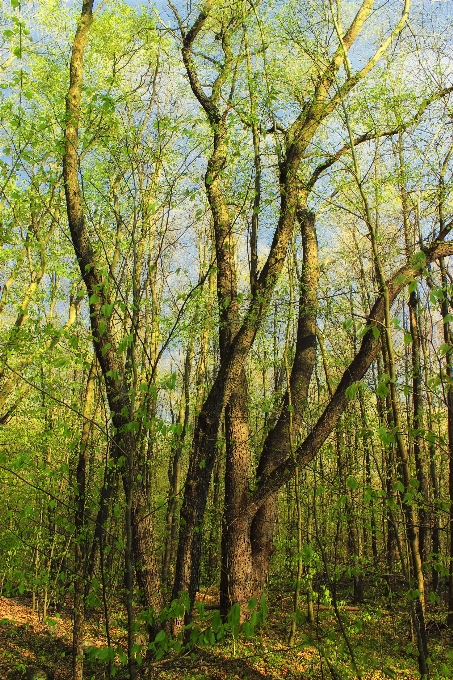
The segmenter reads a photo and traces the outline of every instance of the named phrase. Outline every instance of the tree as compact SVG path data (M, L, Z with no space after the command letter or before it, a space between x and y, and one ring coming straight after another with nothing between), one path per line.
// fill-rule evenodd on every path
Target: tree
M82 678L83 610L103 611L107 647L101 652L113 670L115 654L124 655L110 628L111 603L122 598L127 616L129 677L135 678L146 647L141 635L148 627L150 657L170 647L170 619L176 632L189 621L198 589L209 582L219 586L220 608L227 626L249 616L248 602L259 599L276 573L294 594L294 642L305 577L310 594L321 580L327 590L355 673L362 673L336 601L343 579L356 604L369 594L369 572L389 585L402 575L419 649L420 673L428 674L424 613L440 595L437 574L449 572L450 491L439 475L447 456L450 335L450 173L449 104L452 88L441 59L434 69L414 65L426 48L407 30L408 2L394 13L367 0L347 7L314 2L301 9L297 4L206 3L185 8L170 5L170 19L120 3L96 7L88 0L80 8L56 10L42 1L35 17L14 2L3 38L1 110L4 286L0 303L2 485L11 484L16 501L1 500L10 524L0 535L5 548L0 577L8 594L29 587L42 615L74 585L74 678ZM391 26L378 40L369 37L378 24ZM196 640L197 622L183 634Z

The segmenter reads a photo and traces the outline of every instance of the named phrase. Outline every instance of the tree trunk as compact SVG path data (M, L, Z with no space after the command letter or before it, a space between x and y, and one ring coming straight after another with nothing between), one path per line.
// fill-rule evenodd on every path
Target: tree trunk
M174 453L171 458L168 475L170 484L169 489L169 497L166 518L166 538L162 569L162 580L163 584L167 584L169 569L174 560L175 542L177 531L177 511L181 482L181 458L185 439L189 425L190 407L189 398L190 400L189 390L190 386L191 364L193 357L193 338L191 337L187 347L184 365L184 381L178 419L178 423L180 427L180 431L176 438Z
M85 533L86 468L87 458L87 449L91 432L94 397L96 366L96 360L94 357L88 375L84 402L82 430L76 475L76 502L74 546L74 573L73 632L73 680L83 680L83 648L85 611L84 598L86 571L85 563L87 543Z
M257 479L269 473L288 456L290 449L290 436L295 441L299 438L306 406L309 386L316 359L316 331L317 291L319 275L318 254L314 214L300 206L297 214L302 236L303 254L303 263L299 295L299 313L295 356L290 376L289 385L277 423L270 431L264 443L256 474ZM268 573L270 559L273 552L273 536L277 513L277 491L259 509L251 525L255 589L258 593L262 592Z
M453 629L453 389L451 385L451 381L453 376L453 364L451 356L451 352L447 352L445 358L446 365L445 368L447 379L446 393L447 397L448 437L449 467L448 495L449 501L449 542L448 546L449 556L448 589L448 602L447 625ZM445 343L451 344L450 324L444 320L448 313L448 303L445 295L442 304L442 316L444 317L443 330ZM445 265L442 258L440 262L442 285L445 291L447 286L447 281Z
M222 531L222 559L220 589L220 605L222 615L226 616L234 602L245 606L253 595L252 560L249 526L244 526L237 518L247 495L250 476L250 441L247 400L247 379L244 370L239 387L231 397L225 411L226 457L225 480L225 501Z
M422 562L426 561L427 549L426 545L429 525L429 515L428 510L429 500L428 477L426 471L426 463L424 453L422 449L423 408L421 364L421 353L418 311L418 299L417 290L410 293L409 305L410 313L410 330L412 338L412 376L413 398L413 448L419 492L421 496L421 500L418 513L419 517L419 542Z
M103 375L114 432L114 442L112 448L113 468L121 461L121 472L126 499L126 541L125 562L127 587L129 672L132 680L136 672L132 651L133 642L132 635L133 561L135 557L139 584L145 596L150 598L148 604L159 610L163 604L156 558L153 544L151 519L143 479L139 479L140 463L140 449L135 433L129 425L134 418L134 400L130 388L130 375L134 368L133 347L128 350L125 364L119 351L115 327L111 315L105 312L110 301L104 273L96 256L85 221L83 192L79 178L79 159L78 155L84 56L89 31L92 21L93 0L84 0L72 48L69 89L66 99L65 148L63 159L63 171L68 222L73 245L89 300L91 329L96 355ZM103 503L102 508L103 520L108 508ZM106 492L111 490L112 484L105 486ZM133 306L132 315L136 314L137 305ZM134 279L134 292L138 283ZM136 280L138 270L134 270Z

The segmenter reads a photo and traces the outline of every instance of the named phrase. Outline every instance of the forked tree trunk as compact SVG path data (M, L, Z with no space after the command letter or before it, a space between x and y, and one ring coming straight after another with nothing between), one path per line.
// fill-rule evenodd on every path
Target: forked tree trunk
M295 443L300 437L307 402L308 390L316 359L316 334L317 290L319 277L318 256L315 222L315 215L302 206L297 211L298 220L301 231L303 251L303 263L299 295L299 313L295 357L291 371L289 390L286 394L278 421L269 433L264 443L256 474L257 479L272 472L289 454L291 437ZM251 542L253 554L253 571L254 589L257 594L261 593L267 578L270 560L273 552L273 537L277 514L277 490L260 508L253 519L251 530Z
M235 401L230 403L226 411L226 423L235 423L236 445L231 447L227 462L225 505L225 520L222 544L221 610L224 616L235 601L244 607L253 596L260 596L267 578L270 560L273 550L272 540L277 516L277 492L263 505L252 523L250 517L241 517L242 509L247 502L247 487L250 477L250 456L248 440L244 448L244 439L248 432L244 417L239 414L246 414L246 392L236 392ZM302 234L304 259L299 296L299 315L295 358L289 382L289 390L286 394L278 421L266 439L257 472L257 476L271 472L288 454L291 436L297 436L302 425L309 384L315 361L318 266L318 255L314 215L301 207L297 213ZM240 407L234 412L231 405L236 406L240 398Z
M222 415L231 398L239 390L247 356L271 302L271 297L284 263L292 233L297 207L306 207L306 198L321 172L335 162L329 159L312 176L302 201L299 192L299 169L306 150L323 121L339 106L341 101L371 69L406 24L410 0L406 0L401 17L390 35L382 44L379 50L357 74L347 77L339 92L332 93L335 78L373 9L373 0L364 0L326 66L317 77L312 98L305 103L300 114L287 130L285 151L279 159L280 213L269 255L254 285L254 293L243 321L220 364L215 381L202 409L195 429L181 514L182 518L173 595L182 590L188 592L193 603L198 582L201 552L201 528L216 451L216 440ZM312 459L336 422L345 405L344 389L355 379L361 379L377 352L376 344L368 333L365 337L362 346L335 394L313 430L303 443L298 446L294 458L282 460L280 451L276 457L268 447L260 463L258 488L246 497L241 513L234 520L244 533L252 521L251 542L254 567L254 587L261 589L266 577L272 545L272 528L275 515L275 497L278 489L290 479L297 465L304 465ZM243 7L218 36L224 58L208 94L197 69L194 45L199 35L204 35L213 5L211 0L206 0L188 30L175 11L182 37L182 56L192 90L205 112L213 133L214 148L222 135L231 102L222 110L218 109L223 87L233 72L234 62L231 41L236 31L244 22ZM206 188L215 222L223 214L215 215L219 203L210 190L222 191L219 179L227 161L226 152L222 151L214 162L214 156L209 160ZM280 448L280 434L288 440L287 417L281 417L275 442ZM382 299L372 309L371 324L380 323ZM260 508L267 503L271 521L265 526ZM241 549L248 550L248 541L243 536ZM401 288L393 282L392 293L397 294ZM219 271L223 262L217 261ZM302 380L309 382L305 373Z

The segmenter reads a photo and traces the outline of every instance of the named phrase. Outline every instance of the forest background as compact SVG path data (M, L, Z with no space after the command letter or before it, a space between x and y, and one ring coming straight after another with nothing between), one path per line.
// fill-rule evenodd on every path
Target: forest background
M3 2L0 54L0 227L1 243L0 350L0 589L6 597L26 595L41 621L69 608L72 615L72 678L155 675L161 658L222 645L236 655L240 639L263 641L267 612L279 612L282 649L313 648L306 677L363 677L375 671L391 677L403 657L418 677L452 677L453 577L453 511L452 240L452 68L450 3L372 2L239 0L154 6L111 0L99 3ZM386 639L402 646L393 658L360 637L389 615L399 622ZM102 624L103 644L86 648L87 627L93 618ZM429 640L433 631L444 636L440 645ZM199 602L210 592L211 608Z

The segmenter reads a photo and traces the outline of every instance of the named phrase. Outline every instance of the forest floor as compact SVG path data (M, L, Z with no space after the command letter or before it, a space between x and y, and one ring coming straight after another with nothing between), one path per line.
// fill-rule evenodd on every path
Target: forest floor
M240 638L234 646L230 643L215 647L196 650L193 654L182 657L173 657L150 664L144 677L162 680L189 680L264 680L327 679L335 676L329 669L329 664L337 669L341 678L357 677L352 668L350 656L332 610L327 607L315 609L315 624L300 626L295 646L290 649L287 643L291 605L291 596L280 595L275 603L270 603L267 623L258 634L248 640ZM25 677L26 668L37 667L46 671L49 677L58 680L71 680L71 623L70 610L50 615L42 622L31 608L31 599L24 597L10 598L0 597L0 680ZM401 634L408 625L404 612L379 610L365 607L343 607L341 611L343 626L356 656L363 680L377 680L381 678L397 678L403 680L418 679L416 651L407 631L405 636ZM431 620L430 631L430 650L435 668L432 678L439 680L453 677L453 639L451 633ZM90 645L101 647L106 644L102 623L97 615L88 622L87 637ZM104 680L107 676L105 665L86 663L86 678L92 680ZM111 634L116 644L125 645L125 629L113 622Z

